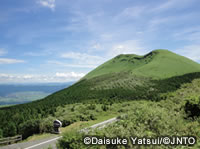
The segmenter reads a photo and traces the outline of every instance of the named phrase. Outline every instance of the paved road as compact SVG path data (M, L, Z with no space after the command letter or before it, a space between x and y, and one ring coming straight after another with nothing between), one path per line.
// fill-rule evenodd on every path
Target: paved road
M53 149L57 149L56 147L56 143L58 140L59 139L63 137L61 136L53 136L55 137L51 137L44 139L43 139L32 141L20 143L10 145L2 147L0 147L0 149L46 149L51 146ZM119 120L115 117L115 118L110 119L99 123L91 126L87 128L81 130L81 132L87 133L91 130L97 128L102 128L109 124L114 122Z
M51 137L44 139L43 139L32 141L20 143L10 145L2 147L0 147L0 149L46 149L51 146L53 149L57 149L56 146L56 144L57 140L61 138L63 136L53 136L55 137Z
M87 128L85 128L79 131L86 133L87 133L91 130L96 128L100 128L98 129L102 128L111 123L118 121L119 119L118 120L117 117L110 119L99 123L91 126Z

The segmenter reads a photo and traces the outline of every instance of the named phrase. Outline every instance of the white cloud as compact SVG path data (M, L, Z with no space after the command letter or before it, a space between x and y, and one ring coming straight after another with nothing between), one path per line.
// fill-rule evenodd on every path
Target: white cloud
M20 63L24 63L26 61L22 60L12 59L4 58L0 58L0 64L9 64Z
M101 57L97 56L90 55L85 53L67 52L69 53L65 53L61 54L62 59L63 58L66 58L80 60L94 59L98 59L96 60L101 59L103 59Z
M97 44L92 45L92 49L93 49L97 50L101 48L101 45L99 43L95 43Z
M168 22L174 20L174 18L172 17L164 17L162 18L155 18L149 21L150 27L152 28L161 24L165 24L170 23Z
M47 61L47 63L53 65L51 64L56 65L63 67L79 68L95 68L99 65L87 64L83 64L85 63L81 64L75 64L73 63L71 64L58 61L57 61L51 60L53 61Z
M60 77L69 78L70 77L71 78L75 78L79 79L85 75L84 73L77 73L73 72L65 73L61 73L57 72L56 75L56 77Z
M103 40L112 40L114 36L114 34L108 33L104 33L100 35L100 38Z
M177 53L189 58L195 61L200 61L200 44L198 45L190 45L186 46L181 49L177 49L176 51Z
M147 27L147 31L152 33L151 38L154 34L159 33L160 33L166 30L173 33L168 33L168 35L172 35L173 37L174 31L176 32L176 33L180 31L178 30L184 31L184 28L181 27L188 23L188 21L190 21L196 17L196 14L192 13L188 13L186 14L176 15L176 14L172 16L165 16L167 17L161 16L155 17L148 21ZM154 32L157 31L159 32ZM174 30L175 28L176 30Z
M36 83L59 82L63 82L76 81L83 77L85 75L84 73L68 72L58 72L53 75L42 75L24 74L20 74L22 75L16 74L1 74L0 72L0 82L3 83Z
M154 10L158 10L156 11L160 10L161 11L172 8L176 5L174 4L177 4L180 0L168 0L164 3L163 3L157 7L156 6ZM181 0L182 1L184 0Z
M135 6L133 7L129 7L124 9L121 13L116 16L115 16L114 20L118 20L121 21L122 19L126 19L137 18L141 16L144 12L147 12L145 11L144 11L146 7L142 6Z
M6 54L7 52L7 51L1 48L0 49L0 56L2 56Z
M156 11L163 11L171 9L178 9L187 7L193 3L194 2L196 1L194 0L167 0L167 1L161 4L153 9L151 10Z
M47 49L45 50L41 50L38 52L31 52L33 51L24 53L25 56L33 56L37 57L42 56L46 56L50 55L55 54L56 50L51 49Z
M94 55L90 55L86 53L72 52L67 52L69 53L65 53L61 54L61 57L64 58L73 60L74 64L78 65L95 66L99 65L105 61L105 58L98 56Z
M185 28L182 30L178 32L177 30L176 33L174 33L173 37L178 40L182 40L195 41L199 42L200 40L200 33L199 29L200 31L200 26L196 26L196 27Z
M55 8L55 0L39 0L38 3L43 6L46 7L50 8L52 10L56 9Z
M24 53L24 55L29 56L37 56L35 57L40 56L46 56L47 54L39 52L38 53L32 52L26 52L28 53Z
M144 48L138 40L127 40L127 41L115 44L114 44L108 54L113 57L120 54L135 54L142 55L146 53L147 52L149 52L145 49L147 48Z

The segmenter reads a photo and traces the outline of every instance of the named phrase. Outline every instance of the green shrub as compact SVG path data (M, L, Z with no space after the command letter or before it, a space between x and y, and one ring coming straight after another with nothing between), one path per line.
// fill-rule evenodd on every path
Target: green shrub
M97 120L97 119L96 115L92 114L90 114L90 119L93 120Z
M54 131L53 127L53 123L55 119L56 118L51 117L48 117L48 118L41 121L39 127L40 133L49 132L50 132L50 133Z
M74 106L71 108L71 112L74 112L75 110L75 106Z
M101 107L103 111L106 111L110 108L106 105L102 105L102 107Z
M79 115L80 122L81 121L89 121L90 119L90 117L86 115L81 115L83 114Z
M4 137L3 136L3 132L1 128L0 130L0 138Z
M200 97L192 97L189 99L187 99L185 106L185 111L188 115L188 116L193 118L196 117L200 116Z
M69 120L65 119L63 120L62 121L62 127L65 127L73 123Z
M78 116L72 115L68 116L60 117L60 119L62 123L62 127L64 127L68 126L73 123L80 120L79 115Z
M91 104L86 108L90 110L95 110L96 109L96 105L95 104Z
M22 134L23 139L24 139L34 134L36 134L40 132L39 129L40 120L30 120L24 123L20 124L19 129L19 134Z
M57 147L60 149L80 149L85 148L85 147L82 140L83 136L81 133L75 132L71 132L69 135L68 133L64 135L62 139L58 141Z

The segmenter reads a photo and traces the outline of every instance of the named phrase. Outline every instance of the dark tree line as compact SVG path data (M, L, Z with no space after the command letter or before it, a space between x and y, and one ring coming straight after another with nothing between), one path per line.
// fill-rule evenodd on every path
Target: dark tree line
M165 93L170 91L174 91L180 88L181 84L190 82L196 78L200 78L200 73L192 73L181 76L174 77L162 80L151 80L143 86L138 86L133 89L118 87L111 89L90 90L94 85L100 82L106 78L97 77L93 79L87 80L82 80L73 85L66 89L57 92L41 100L30 103L8 107L0 108L0 137L4 137L13 136L17 134L22 134L24 139L25 138L35 133L41 132L39 126L43 119L50 115L54 115L58 106L80 102L84 102L103 103L111 104L114 102L118 102L124 100L138 100L140 99L153 100L157 101L163 99L159 95L159 93ZM124 75L120 74L118 79ZM107 79L113 79L112 78Z

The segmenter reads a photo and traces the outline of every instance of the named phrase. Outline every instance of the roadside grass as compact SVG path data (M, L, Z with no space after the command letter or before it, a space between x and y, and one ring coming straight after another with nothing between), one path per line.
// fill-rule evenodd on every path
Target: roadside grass
M59 130L61 130L61 135L66 134L64 133L68 133L80 130L84 128L86 128L98 123L105 121L112 118L117 117L117 116L113 114L105 115L107 114L103 115L102 115L97 118L97 120L83 121L76 122L68 126L64 127L63 127Z
M44 139L49 137L56 136L55 134L48 133L44 133L42 134L35 134L29 137L24 140L20 141L22 142L35 141L35 140Z
M63 127L60 128L61 134L58 134L62 136L63 135L67 133L68 134L75 132L77 132L77 131L82 129L85 128L89 127L93 125L112 118L115 117L116 117L120 114L119 113L113 112L102 112L102 113L98 115L96 120L82 121L78 121L71 124L69 126ZM54 136L57 136L57 134L47 133L43 133L41 134L35 134L20 142L36 141L35 140L43 139ZM53 126L53 123L52 124Z

